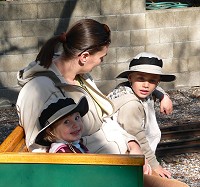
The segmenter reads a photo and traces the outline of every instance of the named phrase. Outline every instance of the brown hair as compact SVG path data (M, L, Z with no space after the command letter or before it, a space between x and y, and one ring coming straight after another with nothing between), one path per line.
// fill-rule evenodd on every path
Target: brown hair
M39 61L41 66L47 68L51 65L54 52L55 48L58 43L62 43L64 53L65 57L69 59L81 54L82 53L86 51L90 51L91 55L101 50L103 46L109 45L111 41L110 38L110 30L108 26L104 24L102 24L92 19L82 19L74 24L69 31L58 36L56 36L48 40L41 49L38 55L37 56L36 61Z
M43 141L50 143L52 143L56 142L57 138L54 134L54 130L59 123L55 123L53 124L47 128L45 130L43 133Z

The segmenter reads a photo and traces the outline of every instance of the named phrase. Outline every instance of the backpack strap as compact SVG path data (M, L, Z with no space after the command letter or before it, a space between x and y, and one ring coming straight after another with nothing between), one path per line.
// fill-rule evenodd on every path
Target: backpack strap
M43 76L47 77L52 80L53 83L54 81L55 86L59 89L63 96L65 97L65 95L61 88L62 87L68 84L64 83L63 84L59 78L58 78L54 72L50 71L40 71L42 72L37 72L32 76L34 77L38 77Z
M61 80L57 77L55 73L51 71L40 71L42 72L37 72L32 76L35 77L44 76L50 78L55 84L55 85L59 84L57 85L61 84Z

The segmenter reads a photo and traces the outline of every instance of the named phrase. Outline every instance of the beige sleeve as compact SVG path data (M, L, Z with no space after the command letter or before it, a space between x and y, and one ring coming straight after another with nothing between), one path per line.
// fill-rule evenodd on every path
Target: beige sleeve
M154 153L151 149L149 145L148 141L146 138L145 131L143 127L144 114L144 110L142 104L138 101L131 101L123 105L119 110L118 117L118 121L125 130L130 134L131 134L137 138L141 147L142 151L147 159L152 168L154 168L158 166L159 164Z

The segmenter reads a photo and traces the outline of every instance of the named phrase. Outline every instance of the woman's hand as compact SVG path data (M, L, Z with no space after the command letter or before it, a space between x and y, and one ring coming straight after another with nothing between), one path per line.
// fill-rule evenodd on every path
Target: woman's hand
M162 177L164 178L168 177L166 178L171 178L171 173L165 169L161 167L163 166L159 165L156 169L154 169L155 172Z

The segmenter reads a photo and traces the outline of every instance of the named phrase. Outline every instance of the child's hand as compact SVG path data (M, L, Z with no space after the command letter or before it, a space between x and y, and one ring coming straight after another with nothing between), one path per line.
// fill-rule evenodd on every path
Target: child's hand
M171 100L168 95L165 94L163 98L160 102L160 112L164 114L167 114L168 115L172 113L173 109L173 105Z
M154 169L155 172L162 177L164 178L168 177L166 178L171 178L171 173L165 169L163 168L161 168L163 167L159 165L156 169Z
M147 159L145 159L145 165L143 167L143 173L148 175L152 175L152 171L151 167L148 163Z

